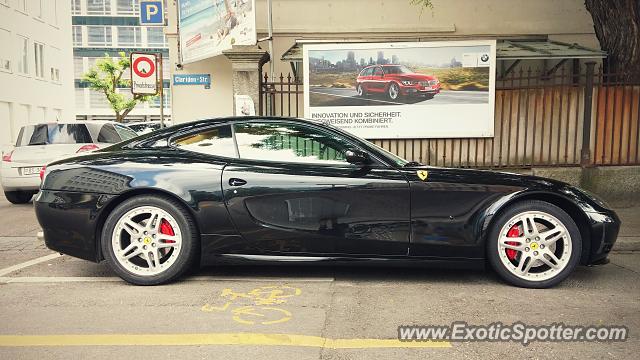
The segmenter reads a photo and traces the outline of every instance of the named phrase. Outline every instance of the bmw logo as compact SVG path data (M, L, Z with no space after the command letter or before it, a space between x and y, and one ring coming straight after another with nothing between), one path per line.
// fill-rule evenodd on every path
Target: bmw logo
M489 59L489 55L487 54L482 54L481 57L481 61L483 62L487 62Z

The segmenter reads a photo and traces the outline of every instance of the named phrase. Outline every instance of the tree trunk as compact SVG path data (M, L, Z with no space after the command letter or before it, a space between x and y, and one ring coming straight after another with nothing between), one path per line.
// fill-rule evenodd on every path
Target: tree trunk
M596 36L599 40L602 49L608 53L609 72L623 73L622 76L630 80L640 81L640 0L585 0L585 4L593 19Z

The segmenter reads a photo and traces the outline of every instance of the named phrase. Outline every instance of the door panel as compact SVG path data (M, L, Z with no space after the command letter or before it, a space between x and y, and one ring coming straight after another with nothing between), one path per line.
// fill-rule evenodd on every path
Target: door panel
M374 168L360 168L351 164L329 166L309 164L273 164L267 165L254 162L230 164L223 171L222 182L224 197L232 219L245 241L232 250L239 253L260 254L264 253L325 255L330 254L372 255L406 255L409 241L409 191L408 182L400 172L394 169Z

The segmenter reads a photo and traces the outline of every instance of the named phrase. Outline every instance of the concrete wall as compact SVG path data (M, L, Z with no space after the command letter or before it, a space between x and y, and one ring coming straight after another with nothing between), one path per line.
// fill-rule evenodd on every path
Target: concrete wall
M8 0L6 5L0 1L0 30L3 34L0 41L0 59L10 61L9 69L0 69L0 146L3 151L10 149L15 142L18 131L23 125L45 121L54 122L59 115L61 121L75 119L73 84L73 71L70 0L53 0L43 1L27 0L25 9L20 6L22 2L17 0ZM19 49L18 42L21 36L28 39L28 51L27 56L28 72L22 75L18 68ZM44 62L43 77L36 77L35 66L34 41L44 45ZM56 81L51 79L51 67L60 69L60 80ZM40 3L44 4L42 10L38 7Z
M583 0L509 0L433 0L434 11L427 9L421 14L419 8L409 4L409 0L383 0L375 1L353 0L273 0L274 53L276 74L290 72L290 63L279 61L280 57L298 39L347 39L412 40L423 41L436 39L469 38L523 37L541 35L555 40L578 43L587 47L600 48L594 33L592 20L585 8ZM177 56L177 39L172 35L170 42L172 73L211 73L213 83L210 91L193 86L173 87L172 105L176 122L182 122L201 117L228 115L232 114L231 69L230 63L221 56L186 65L182 70L176 70ZM267 31L266 0L256 0L258 38L264 37ZM169 33L176 33L176 7L174 2L169 2ZM267 50L267 42L259 44Z

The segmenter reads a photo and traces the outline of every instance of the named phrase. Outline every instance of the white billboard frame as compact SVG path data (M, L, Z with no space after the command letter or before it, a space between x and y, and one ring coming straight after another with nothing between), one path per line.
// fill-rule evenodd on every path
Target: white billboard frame
M415 42L399 42L379 43L375 42L357 43L315 43L303 45L303 64L304 74L303 78L304 100L304 114L306 118L322 120L315 116L321 110L311 111L322 107L312 107L310 103L310 76L309 55L310 51L353 50L373 50L423 48L463 47L488 46L490 55L489 64L488 104L483 107L483 118L479 123L476 116L479 106L461 104L457 105L450 105L449 109L441 108L447 105L433 105L425 106L421 109L417 109L416 105L370 106L324 106L340 114L357 112L361 113L366 108L374 112L387 111L410 113L415 117L418 111L423 110L428 107L429 115L437 114L442 121L438 123L430 122L426 125L431 126L431 131L415 131L415 129L399 128L386 134L382 131L345 129L363 137L372 139L427 138L485 138L494 136L496 64L496 40L455 40L451 41ZM460 124L453 121L447 120L447 115L453 107L466 117ZM413 119L414 125L416 121L422 121L422 119Z

